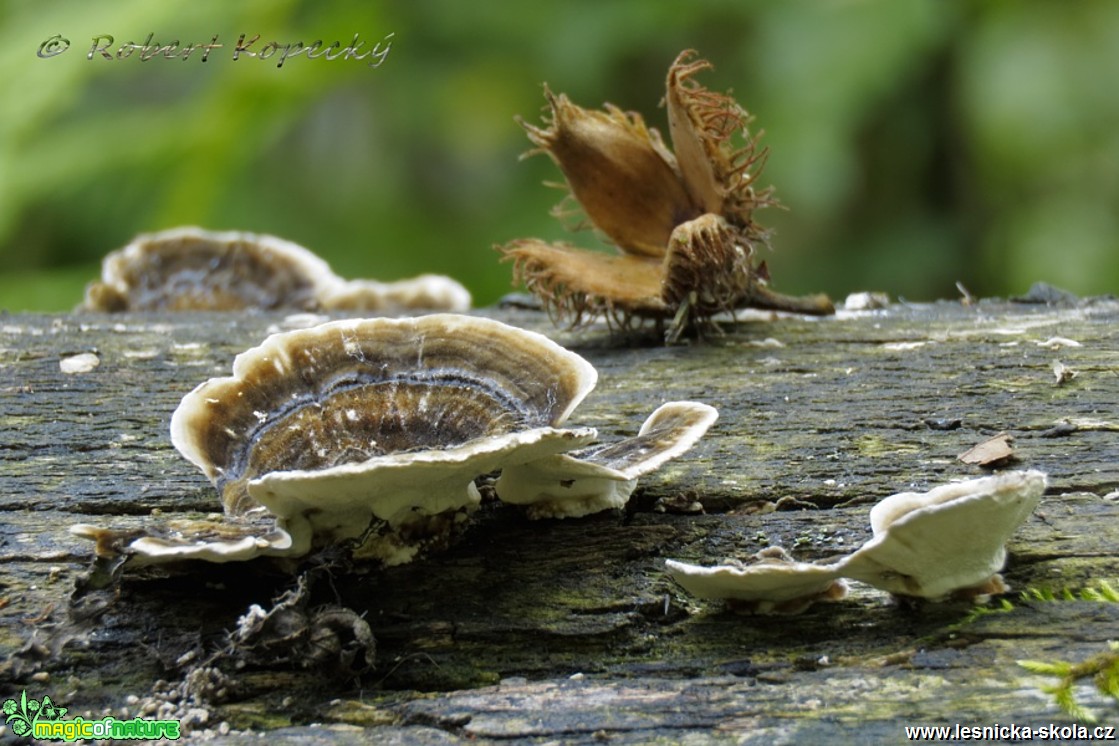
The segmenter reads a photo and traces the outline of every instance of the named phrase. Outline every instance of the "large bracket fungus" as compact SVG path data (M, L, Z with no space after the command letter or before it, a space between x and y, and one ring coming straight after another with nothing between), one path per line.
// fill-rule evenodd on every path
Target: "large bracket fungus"
M670 575L687 591L699 597L728 599L739 610L761 613L797 613L819 599L836 600L844 595L838 584L845 578L859 581L899 596L936 599L948 596L977 597L1008 590L999 573L1006 561L1006 543L1039 503L1047 484L1046 474L1036 471L1019 471L944 485L924 493L900 493L882 500L870 512L873 537L857 551L831 563L794 563L783 551L753 564L729 564L709 568L671 560L665 564Z
M730 96L710 91L695 81L695 74L713 67L690 50L681 53L668 70L665 99L674 154L654 129L647 128L641 116L607 104L604 112L587 110L544 88L552 115L545 128L522 123L537 151L547 153L561 168L572 196L593 224L621 253L610 255L529 238L514 241L499 249L515 263L515 275L553 311L577 324L594 315L605 314L608 321L626 325L633 319L669 320L668 339L673 340L687 327L701 327L717 314L748 306L815 314L832 314L833 306L825 296L789 297L770 290L764 263L755 265L755 251L768 243L768 233L754 219L755 210L775 203L771 189L754 189L766 155L748 130L750 115Z
M220 492L225 520L169 524L137 532L75 527L75 533L98 541L98 554L131 553L139 563L194 558L220 562L262 556L300 556L320 545L353 540L356 556L394 564L410 561L419 551L447 539L452 527L481 501L474 478L501 469L519 469L590 444L597 437L594 429L560 427L597 382L597 372L587 361L541 335L482 318L440 313L419 318L346 320L274 335L234 359L232 376L208 380L185 396L171 419L171 441L184 456L202 470ZM605 482L626 481L625 495L595 502L594 511L624 504L635 478L690 447L715 418L711 407L686 403L662 406L635 438L571 459L569 469L555 472L561 482L580 482L587 464L603 471ZM519 502L517 491L499 487L499 494ZM582 515L592 510L584 508L551 514Z
M239 232L213 232L194 227L184 227L138 236L128 245L107 255L103 261L101 281L89 284L81 311L160 311L270 309L374 311L412 309L463 311L470 307L470 294L461 284L445 276L427 275L391 283L368 280L345 280L335 274L324 260L300 245L273 236Z

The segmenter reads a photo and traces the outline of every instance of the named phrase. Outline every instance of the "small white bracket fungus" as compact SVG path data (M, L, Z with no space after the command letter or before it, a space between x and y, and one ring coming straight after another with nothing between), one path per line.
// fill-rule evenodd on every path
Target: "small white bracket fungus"
M998 588L997 574L1006 562L1006 542L1039 504L1047 483L1046 475L1037 471L1018 471L941 486L925 493L901 493L882 500L870 512L873 539L841 563L841 574L898 595L937 598L959 591L982 587L991 582Z
M709 568L671 560L666 560L666 568L670 576L689 593L700 598L729 600L739 612L762 614L794 614L802 612L816 600L839 600L846 595L847 587L833 565L820 565L794 561L781 547L770 547L755 554L752 563L739 565L724 565Z
M296 546L291 535L279 527L272 527L266 534L246 535L240 538L200 538L192 539L187 535L175 540L149 536L142 537L132 542L129 548L139 557L145 558L149 562L195 559L216 563L247 560L262 556L296 556L307 553L311 546Z
M667 560L668 573L687 591L702 598L718 598L749 602L738 607L757 613L797 613L819 598L841 598L840 591L829 584L844 578L856 580L897 595L936 599L953 594L972 596L1007 590L999 574L1006 560L1006 542L1037 506L1046 488L1047 476L1039 471L1018 471L940 486L925 493L898 493L879 502L869 513L873 538L852 554L830 564L792 562L779 547L756 554L757 563L743 566L725 565L708 568Z
M561 454L523 464L505 466L495 485L495 492L503 502L527 506L526 514L533 519L579 517L606 510L623 507L636 487L637 479L627 479L617 470L565 454Z
M124 552L129 554L131 563L136 566L166 562L197 559L215 563L250 560L262 556L299 556L310 550L309 540L297 546L291 535L271 521L224 522L179 520L172 522L169 526L142 530L124 530L107 528L86 524L77 524L70 527L70 534L97 542L96 555L111 556Z
M499 498L507 503L529 505L527 512L530 518L556 517L579 517L604 510L623 507L636 487L638 478L690 449L717 419L717 410L708 405L695 402L671 402L661 406L646 419L636 436L612 443L505 467L495 486Z
M332 286L323 289L318 296L322 308L329 311L342 310L364 311L398 309L434 309L457 312L469 310L472 300L469 291L457 281L442 275L424 274L416 277L387 283L364 279L350 280L340 280Z
M470 293L460 284L445 276L427 275L391 283L362 280L346 281L335 274L324 260L299 244L272 236L233 231L215 232L193 227L183 227L137 236L130 244L107 255L103 261L101 282L90 283L79 311L157 311L270 309L379 311L383 310L422 309L461 311L470 308Z

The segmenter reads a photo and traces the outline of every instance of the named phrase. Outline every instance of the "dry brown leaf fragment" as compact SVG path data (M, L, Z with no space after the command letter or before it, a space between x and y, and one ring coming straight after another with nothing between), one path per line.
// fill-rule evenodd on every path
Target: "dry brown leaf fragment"
M680 54L667 72L665 99L674 153L669 150L656 131L647 127L640 115L607 104L602 112L584 109L544 87L551 113L544 128L520 122L539 152L547 153L565 174L568 188L591 222L621 253L613 256L533 239L519 239L499 248L514 264L514 278L538 296L551 311L577 325L600 313L610 322L626 327L632 319L672 320L667 337L671 341L687 328L702 330L714 315L749 306L814 314L829 314L835 310L826 296L789 297L770 291L764 263L755 264L755 248L768 242L768 232L753 220L755 210L775 204L771 189L756 190L754 184L767 156L747 127L752 117L730 96L708 90L695 79L695 74L713 67L690 49Z
M987 467L998 465L1010 460L1015 456L1012 446L1013 437L1004 431L994 436L977 444L966 451L958 455L958 460L964 463Z

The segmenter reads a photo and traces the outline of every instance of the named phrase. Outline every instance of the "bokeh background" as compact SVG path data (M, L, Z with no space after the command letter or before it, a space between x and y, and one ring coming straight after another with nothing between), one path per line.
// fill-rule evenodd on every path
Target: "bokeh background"
M786 210L766 210L759 219L775 230L769 264L775 288L790 293L878 290L915 301L958 296L957 280L977 295L1010 295L1040 279L1084 295L1119 291L1119 3L1108 0L783 0L532 2L437 0L355 3L278 0L164 2L0 1L0 309L70 310L99 270L100 257L140 233L185 224L273 233L319 252L343 276L390 280L432 270L455 276L486 306L512 289L510 265L500 263L492 245L525 235L597 245L592 233L570 235L548 212L563 194L541 184L561 177L545 156L518 160L529 145L513 116L539 122L543 81L587 107L607 101L638 112L664 133L663 79L677 52L692 46L717 66L701 80L716 91L729 89L754 115L772 153L761 183L774 185ZM242 33L280 42L349 41L358 33L368 46L393 34L391 51L379 69L355 60L232 60L232 46ZM86 59L93 36L141 42L152 32L158 42L224 42L208 59ZM69 51L39 59L39 44L58 33L72 42Z

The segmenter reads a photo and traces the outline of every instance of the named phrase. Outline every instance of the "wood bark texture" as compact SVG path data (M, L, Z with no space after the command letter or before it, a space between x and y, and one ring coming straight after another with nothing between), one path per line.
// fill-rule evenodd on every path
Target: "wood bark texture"
M123 526L219 511L216 491L170 444L167 422L182 396L206 378L228 374L234 355L300 320L265 314L0 315L0 699L37 692L87 718L174 715L194 731L254 744L262 730L275 742L479 743L770 743L844 740L904 743L903 725L1072 724L1040 686L1053 682L1015 664L1021 659L1082 661L1119 639L1119 603L1025 600L1022 590L1079 590L1119 576L1119 304L1104 299L1055 305L997 302L903 305L823 319L753 316L724 325L724 335L665 348L653 334L620 336L601 328L558 330L541 312L487 308L477 313L547 334L595 364L600 382L568 423L596 427L603 442L634 433L646 415L666 400L697 400L717 406L721 418L695 449L643 479L626 509L580 519L529 521L517 507L487 501L450 549L390 570L364 567L327 553L286 565L265 561L129 574L108 589L74 594L75 583L89 571L93 547L67 532L75 522ZM848 553L870 537L868 509L887 495L988 473L956 456L999 431L1012 435L1016 467L1046 471L1051 484L1038 510L1013 538L1005 576L1013 591L978 614L970 603L901 603L878 591L856 585L847 599L791 617L743 617L686 596L662 571L665 558L710 564L779 544L804 561ZM376 635L376 667L353 679L325 663L306 668L294 654L266 662L232 654L229 634L253 603L268 608L303 577L306 608L327 604L356 611ZM1119 722L1116 705L1085 684L1076 694L1105 724ZM67 373L59 362L83 352L96 354L98 366Z

